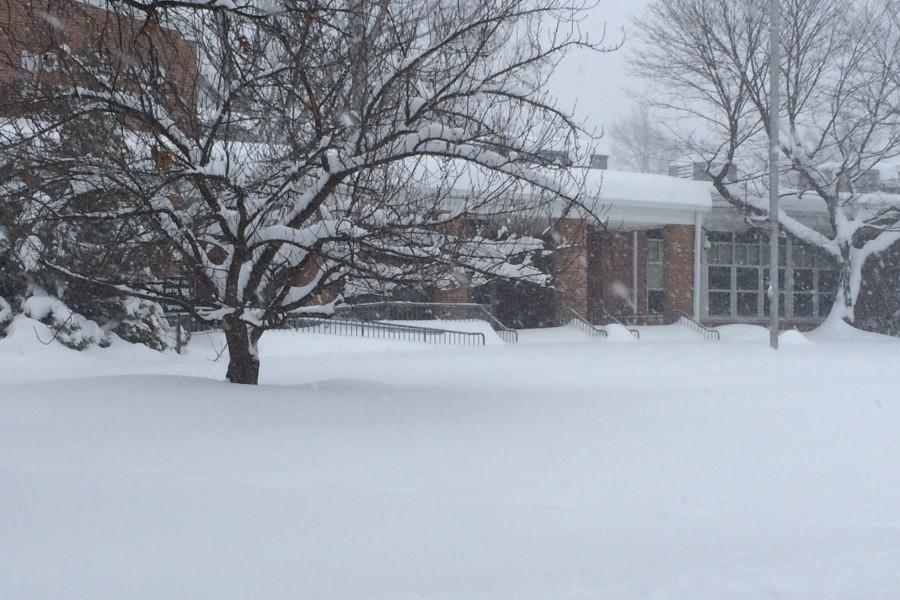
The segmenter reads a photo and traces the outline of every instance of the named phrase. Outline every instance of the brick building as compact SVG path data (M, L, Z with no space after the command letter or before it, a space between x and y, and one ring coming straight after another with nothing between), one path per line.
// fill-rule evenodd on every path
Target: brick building
M596 168L587 177L588 189L600 189L593 199L596 214L604 221L603 225L581 218L564 218L555 226L565 248L554 253L553 263L558 304L598 322L610 316L659 314L680 311L690 315L699 314L701 290L695 286L696 274L700 268L697 240L701 239L703 218L712 208L710 189L706 183L666 176L619 172Z
M768 231L749 227L746 215L720 198L698 169L682 168L668 176L608 171L600 160L587 176L588 189L600 190L589 199L604 224L591 217L568 215L556 222L555 229L561 248L552 254L553 306L570 308L597 324L617 318L634 322L654 322L679 311L707 324L746 323L765 324L768 320ZM786 235L781 240L779 279L781 317L785 327L811 328L821 322L830 312L839 282L835 259L819 248ZM895 301L897 286L890 277L900 266L900 251L892 250L867 263L857 314L859 322L884 332L900 326L900 318L883 313L900 314ZM803 199L785 199L781 206L793 217L822 233L829 233L830 225L822 207ZM514 311L502 304L516 302L510 296L473 295L475 300L493 302L497 311L510 316ZM467 298L463 290L454 290L454 300ZM893 192L881 185L881 192ZM889 327L882 322L893 319Z
M82 0L0 0L0 114L9 115L49 108L41 103L54 97L41 91L60 86L97 86L96 73L102 73L106 84L119 91L127 91L135 78L165 73L164 80L155 81L158 92L177 119L190 123L195 117L198 76L198 61L196 45L172 29L161 26L156 19L138 11L129 12L124 3L86 2Z

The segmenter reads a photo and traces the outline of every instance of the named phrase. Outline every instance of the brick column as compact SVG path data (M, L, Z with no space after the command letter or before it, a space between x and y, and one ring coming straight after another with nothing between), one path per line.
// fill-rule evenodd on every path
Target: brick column
M459 286L447 289L437 289L433 291L432 296L433 302L442 303L468 303L470 300L470 289L468 285L460 284Z
M325 264L325 259L319 255L315 255L310 261L306 263L294 277L293 285L300 287L310 284L318 274L320 269ZM330 287L326 287L321 289L309 296L304 304L308 306L324 305L334 301L337 295L335 290Z
M694 239L694 227L690 225L669 225L664 228L664 274L665 306L666 310L680 310L689 315L693 313Z
M587 230L585 222L579 219L561 219L555 226L555 230L566 247L555 251L552 258L553 272L558 304L572 309L587 317L588 309L588 263Z
M470 288L469 277L463 269L454 269L450 275L457 284L453 287L442 289L434 289L432 293L432 301L439 303L468 303L470 299ZM457 218L447 223L439 225L436 229L444 234L461 238L466 238L471 236L473 229L472 224L464 218Z

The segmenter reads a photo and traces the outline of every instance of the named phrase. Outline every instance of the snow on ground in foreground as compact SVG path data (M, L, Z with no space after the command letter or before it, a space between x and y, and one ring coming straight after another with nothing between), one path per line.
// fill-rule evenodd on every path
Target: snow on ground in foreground
M660 333L630 344L609 343L564 329L522 333L523 344L467 348L436 347L289 333L267 334L261 344L265 385L253 388L224 384L214 344L196 339L189 355L158 354L114 341L112 349L81 354L28 341L21 330L0 344L0 598L266 599L685 599L896 599L900 585L900 408L896 393L899 341L843 332L804 334L812 344L787 344L776 354L754 328L731 328L718 344Z

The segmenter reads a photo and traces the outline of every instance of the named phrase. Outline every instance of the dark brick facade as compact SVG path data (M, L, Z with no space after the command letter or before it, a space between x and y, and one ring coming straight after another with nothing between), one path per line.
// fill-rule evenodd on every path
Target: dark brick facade
M157 90L179 120L189 121L195 117L198 76L197 45L139 12L132 16L115 13L75 0L0 0L0 110L7 114L17 114L34 109L32 100L26 98L26 86L91 85L78 66L67 62L60 49L66 48L94 69L105 68L107 80L119 89L128 90L135 82L124 73L130 69L133 73L137 65L154 63L166 77Z
M593 229L583 221L565 218L556 227L556 232L566 245L555 252L553 258L554 280L559 304L573 309L586 316L605 314L610 315L643 314L648 313L647 260L648 244L646 231L609 232ZM664 310L670 311L676 310L691 314L693 310L694 260L694 228L690 225L671 225L663 228L663 245Z
M552 261L555 287L558 295L558 304L572 309L582 315L587 315L589 308L589 276L588 228L585 220L575 219L562 219L555 225L555 233L559 238L561 248L553 253Z
M689 225L669 225L664 228L664 270L665 310L670 311L680 311L690 315L693 310L694 248L694 227Z

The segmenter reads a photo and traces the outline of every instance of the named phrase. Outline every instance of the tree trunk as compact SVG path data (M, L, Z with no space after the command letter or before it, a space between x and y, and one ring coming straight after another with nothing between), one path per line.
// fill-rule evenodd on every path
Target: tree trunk
M828 316L828 320L839 319L852 324L854 320L856 297L859 291L854 289L853 280L854 266L852 260L851 246L849 242L841 242L840 247L841 256L839 266L839 275L836 299Z
M258 341L262 333L262 329L253 327L237 319L227 318L224 324L224 328L229 354L229 363L226 377L229 382L233 383L254 385L258 384L260 364L257 348Z

